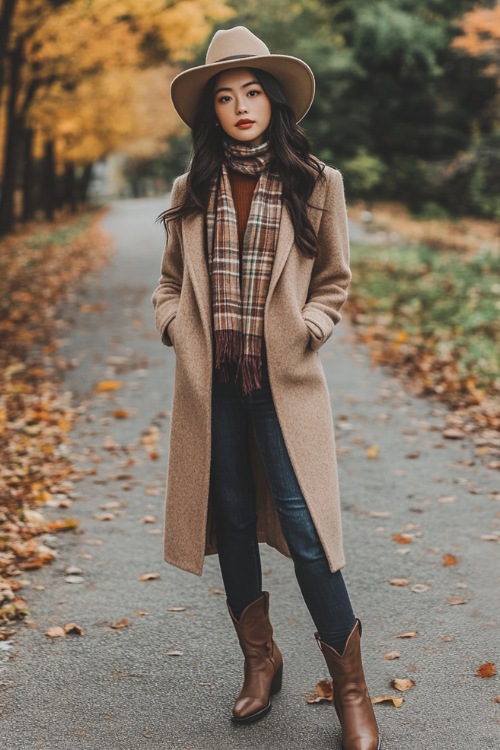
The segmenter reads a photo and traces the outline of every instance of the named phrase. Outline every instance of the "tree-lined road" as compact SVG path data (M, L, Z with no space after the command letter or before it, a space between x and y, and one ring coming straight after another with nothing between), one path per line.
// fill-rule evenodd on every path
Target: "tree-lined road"
M30 627L20 628L11 651L0 652L0 734L5 750L236 750L303 750L339 747L339 727L331 705L308 705L304 697L327 672L313 636L314 629L297 586L291 563L269 548L262 548L266 590L270 590L272 619L285 662L283 689L266 720L250 727L234 727L229 720L232 701L240 685L242 658L225 606L217 560L209 557L202 579L169 567L162 560L161 524L174 367L174 352L162 346L154 328L150 297L158 279L163 241L162 230L153 223L165 201L146 200L116 202L105 220L105 228L116 237L116 252L108 268L85 280L72 308L64 311L76 321L60 352L75 365L66 374L65 388L73 391L82 408L74 432L75 463L87 472L71 508L47 510L49 517L77 517L81 532L46 539L59 553L54 564L23 576L30 580ZM500 746L500 677L477 677L478 666L498 660L500 640L500 563L498 476L474 459L472 444L442 438L444 408L406 394L394 374L371 367L365 348L356 342L346 316L321 354L331 393L337 438L347 566L344 570L356 613L364 624L363 647L365 668L372 697L392 695L406 698L399 709L385 703L375 706L385 750L491 750ZM50 640L47 628L72 622L83 627L85 634ZM390 686L393 678L412 678L416 685L404 695ZM95 387L102 380L121 381L118 389L96 394ZM81 583L66 582L71 566L76 566ZM414 638L397 638L397 634L418 631ZM147 573L160 574L158 579L138 580ZM396 660L383 659L394 650L401 654ZM406 585L390 585L394 579L407 579Z

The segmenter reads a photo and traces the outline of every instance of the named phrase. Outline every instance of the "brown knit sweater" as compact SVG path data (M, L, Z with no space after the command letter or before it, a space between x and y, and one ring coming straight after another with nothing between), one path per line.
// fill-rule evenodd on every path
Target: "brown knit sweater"
M229 176L237 220L238 233L240 256L240 270L241 267L243 240L248 219L254 190L259 179L259 175L249 175L236 172L229 170Z

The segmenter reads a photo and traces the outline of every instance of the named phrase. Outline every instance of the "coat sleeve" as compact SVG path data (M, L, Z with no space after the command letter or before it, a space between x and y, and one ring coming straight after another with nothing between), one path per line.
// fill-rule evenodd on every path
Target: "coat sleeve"
M173 346L172 331L172 325L169 334L168 329L175 317L177 312L182 284L184 266L182 248L181 221L171 221L169 227L161 264L161 275L159 279L159 283L152 296L152 303L154 308L156 327L161 336L162 342L168 346ZM174 183L171 195L171 205L177 205L180 201L179 177Z
M334 327L341 319L340 311L347 298L347 290L352 277L349 265L349 239L346 206L342 176L338 170L329 170L327 193L317 239L317 254L313 267L306 305L301 312L311 334L310 346L314 350L319 349L331 335Z

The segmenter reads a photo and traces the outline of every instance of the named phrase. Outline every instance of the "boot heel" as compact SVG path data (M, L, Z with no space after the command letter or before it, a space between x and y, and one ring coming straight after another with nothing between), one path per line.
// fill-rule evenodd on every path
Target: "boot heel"
M270 695L273 695L277 693L281 690L282 686L283 665L281 665L276 672L273 679L271 684Z

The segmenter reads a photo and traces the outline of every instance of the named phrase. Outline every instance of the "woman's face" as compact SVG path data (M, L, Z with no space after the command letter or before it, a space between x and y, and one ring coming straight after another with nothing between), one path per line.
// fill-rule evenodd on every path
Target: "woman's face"
M226 134L235 140L251 146L259 145L264 139L264 134L271 120L271 103L260 84L250 70L242 68L238 68L223 72L217 77L214 90L214 104L216 116L220 125Z

